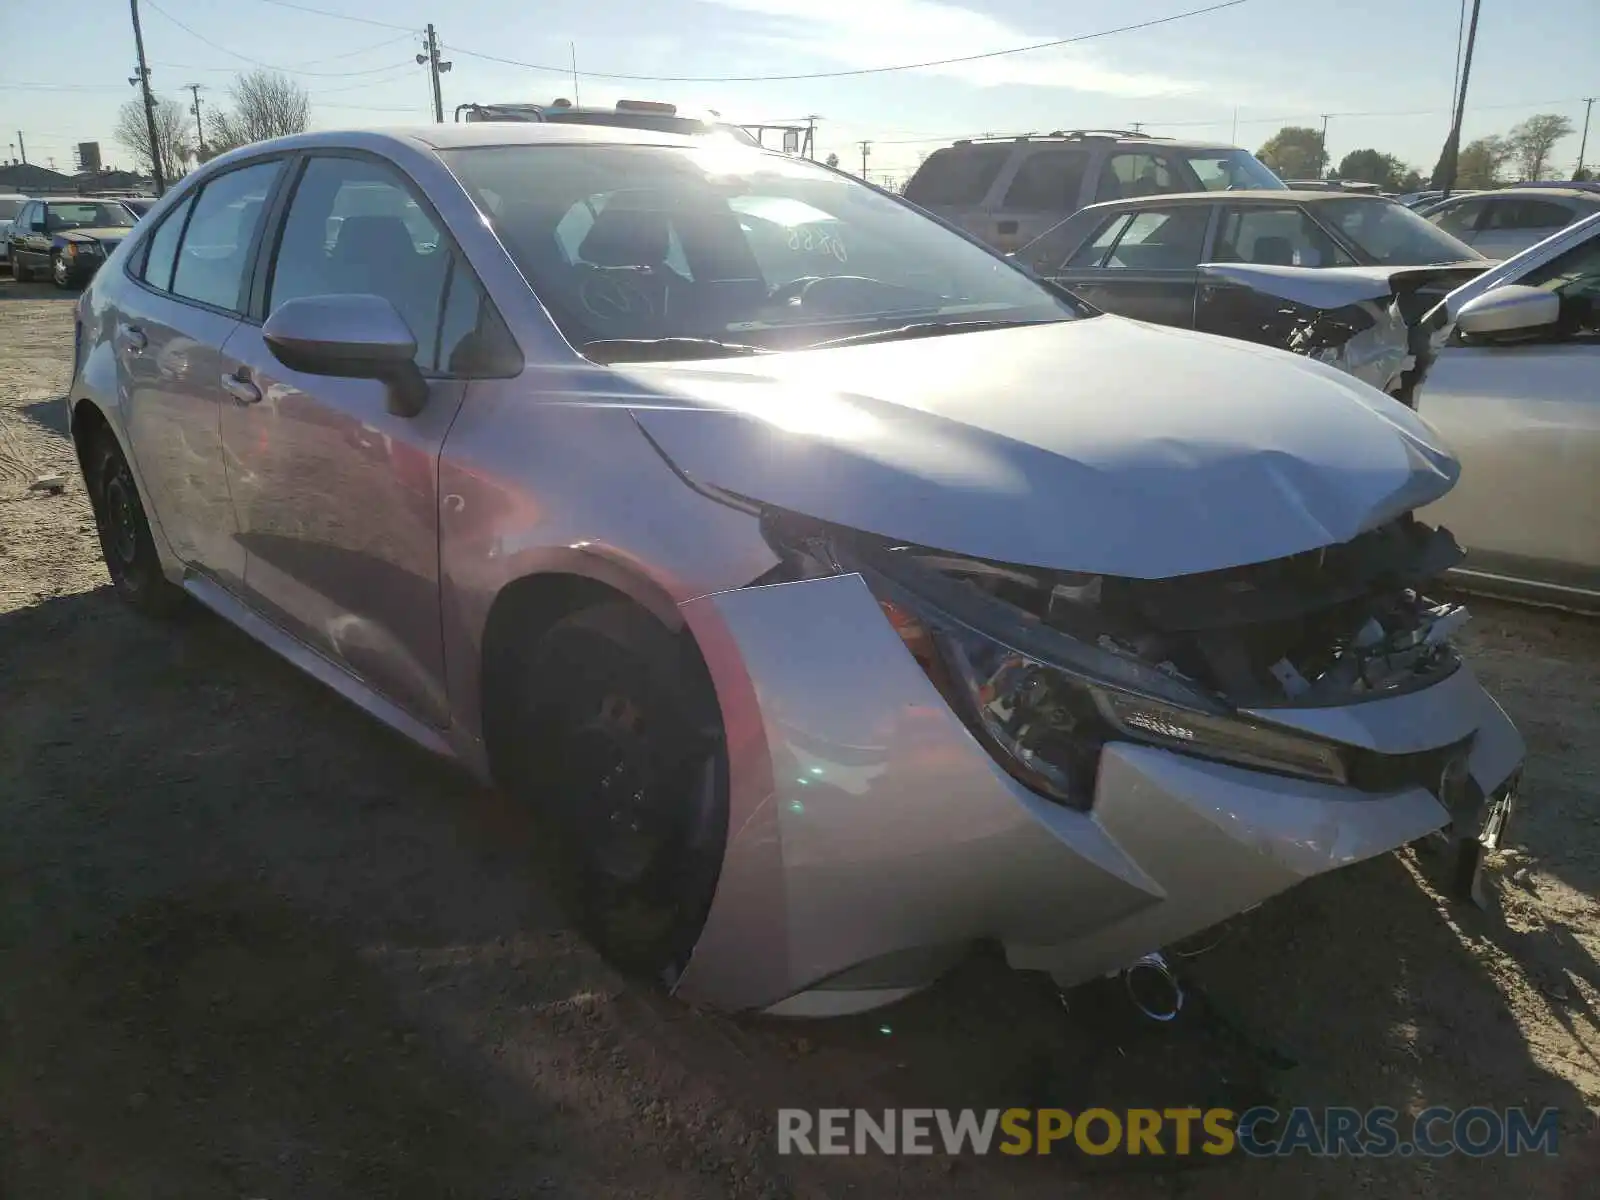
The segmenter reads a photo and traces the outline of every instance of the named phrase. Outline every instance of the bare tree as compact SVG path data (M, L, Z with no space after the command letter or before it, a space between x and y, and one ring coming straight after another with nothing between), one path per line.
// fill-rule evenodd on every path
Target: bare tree
M1512 128L1506 140L1523 179L1532 181L1542 179L1551 163L1551 153L1557 143L1574 132L1570 118L1560 114L1536 114Z
M130 99L120 107L114 134L116 141L131 152L139 169L146 173L153 173L158 152L164 177L169 183L187 172L187 160L193 152L187 108L176 99L160 98L154 102L156 145L153 152L142 100Z
M309 95L301 86L282 73L260 69L238 75L230 87L232 110L216 108L209 113L207 148L213 155L255 142L306 131L309 112Z

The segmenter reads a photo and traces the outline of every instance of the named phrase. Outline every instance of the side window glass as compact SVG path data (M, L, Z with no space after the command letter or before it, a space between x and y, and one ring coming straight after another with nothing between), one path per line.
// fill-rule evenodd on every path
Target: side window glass
M291 199L280 243L275 254L268 300L269 312L289 300L329 294L371 294L389 300L407 323L416 341L418 367L435 370L445 280L451 256L439 227L415 201L403 178L394 169L362 158L316 157L308 162Z
M1096 235L1083 245L1066 263L1067 268L1090 268L1099 266L1106 255L1121 233L1135 217L1125 213L1119 213L1108 219Z
M515 347L497 311L464 259L455 254L451 262L440 324L436 370L442 374L461 376L504 373L514 367Z
M1046 150L1034 153L1025 158L1008 188L1002 204L1002 208L1036 212L1071 212L1077 208L1088 160L1086 152Z
M1354 260L1299 208L1249 208L1231 210L1225 213L1212 256L1215 262L1308 267L1354 266Z
M1168 210L1142 210L1135 215L1115 246L1104 267L1137 270L1193 270L1200 262L1210 210L1209 206L1190 205Z
M1012 143L995 143L951 147L938 150L925 160L905 186L905 199L923 206L970 206L982 203L1011 153Z
M1438 227L1459 238L1469 237L1475 230L1479 217L1483 211L1484 203L1481 199L1470 199L1461 202L1440 213L1433 214L1430 218Z
M192 196L166 216L150 238L141 278L152 287L166 292L171 288L179 241L194 200Z
M1096 199L1101 201L1150 195L1181 192L1188 190L1179 180L1163 156L1147 152L1116 154L1112 155L1103 166Z
M1554 229L1564 227L1572 218L1573 214L1562 205L1535 199L1508 199L1491 202L1488 209L1488 219L1484 228L1496 230Z
M1558 336L1581 339L1587 342L1600 342L1600 236L1594 236L1550 262L1532 270L1515 282L1552 291L1560 297L1561 307L1555 332Z
M176 296L234 311L241 309L240 297L257 231L262 223L266 199L283 165L279 160L230 171L208 182L195 200L178 256L171 289Z

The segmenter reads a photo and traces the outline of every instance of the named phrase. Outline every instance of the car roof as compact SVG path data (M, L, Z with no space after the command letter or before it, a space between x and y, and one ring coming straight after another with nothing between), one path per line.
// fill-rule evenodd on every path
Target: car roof
M1473 194L1494 196L1511 195L1533 198L1553 197L1567 199L1585 199L1600 203L1600 192L1580 187L1562 187L1558 185L1539 185L1537 186L1516 186L1477 192Z
M1239 151L1240 147L1227 143L1116 131L1085 130L1081 131L1062 131L1006 137L960 139L934 153L938 153L978 146L1009 145L1050 147L1091 142L1098 143L1110 142L1161 148L1210 151Z
M1352 200L1374 203L1396 203L1389 198L1368 193L1336 191L1279 189L1241 189L1237 190L1157 194L1103 201L1085 207L1096 210L1118 207L1169 207L1173 205L1193 205L1224 202L1231 204L1257 205L1262 206L1289 203L1316 204L1339 200Z

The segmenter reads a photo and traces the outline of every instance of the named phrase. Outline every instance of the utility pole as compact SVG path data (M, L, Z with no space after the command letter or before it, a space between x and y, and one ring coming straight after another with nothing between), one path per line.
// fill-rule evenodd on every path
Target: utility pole
M1132 132L1136 134L1142 134L1142 130L1143 122L1136 121L1131 123Z
M1322 155L1324 173L1331 165L1331 160L1327 148L1327 128L1330 114L1321 114L1322 122L1320 148Z
M154 97L149 84L150 70L146 60L139 14L138 0L129 0L138 62L136 77L128 81L141 87L150 149L153 181L158 196L164 194L166 183L161 147L158 139Z
M1442 193L1442 198L1449 198L1457 176L1461 130L1464 118L1465 103L1480 13L1481 0L1473 0L1472 9L1465 47L1462 57L1460 83L1450 132L1448 136L1441 162L1440 179L1435 181Z
M569 48L571 64L571 70L573 85L573 106L582 106L579 94L579 78L576 63L575 42L569 42Z
M1592 97L1584 100L1586 108L1577 165L1573 177L1575 181L1581 179L1584 170L1587 140L1589 130L1592 108L1596 98Z
M23 131L18 130L17 135L21 161L23 164L27 164L27 157Z
M805 154L808 159L814 160L814 140L815 128L818 116L813 114L806 117L807 127L805 146Z
M440 74L451 69L452 63L440 60L440 48L434 26L430 23L426 27L426 35L423 43L424 53L416 55L416 61L419 65L427 64L430 72L435 119L436 123L444 123L440 78Z
M867 177L867 167L868 157L871 145L870 140L862 140L859 144L861 152L862 165L861 170L861 176L864 181Z
M203 163L206 159L204 135L199 94L203 85L193 84L186 86L186 90L190 90L193 96L193 102L192 111L196 122L197 138L197 160Z

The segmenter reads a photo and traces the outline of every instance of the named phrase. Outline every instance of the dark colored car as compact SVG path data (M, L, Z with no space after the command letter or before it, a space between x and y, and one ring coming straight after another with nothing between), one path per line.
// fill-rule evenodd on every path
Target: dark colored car
M1140 197L1086 207L1014 254L1035 274L1064 286L1098 308L1121 315L1281 347L1325 360L1405 400L1416 380L1413 342L1420 318L1448 292L1490 266L1481 255L1405 207L1386 198L1335 191L1242 191Z
M9 255L14 278L24 282L38 274L47 272L59 288L84 286L137 222L135 214L120 201L71 198L30 200L16 218L10 234Z
M131 197L120 200L124 206L133 212L136 218L142 218L157 201L152 197Z

